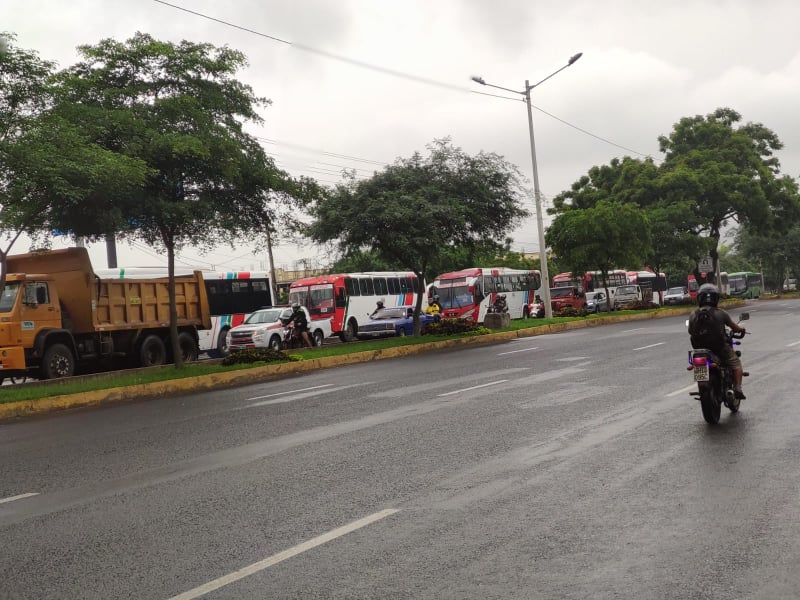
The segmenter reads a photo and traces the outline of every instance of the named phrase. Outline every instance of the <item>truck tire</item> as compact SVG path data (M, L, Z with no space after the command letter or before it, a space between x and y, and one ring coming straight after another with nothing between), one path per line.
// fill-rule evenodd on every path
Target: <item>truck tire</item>
M75 371L75 359L71 351L65 344L55 343L50 346L45 350L40 368L43 379L52 379L73 376Z
M322 330L318 329L313 332L312 339L313 345L316 347L322 347L324 342L324 334Z
M165 364L167 354L166 347L162 338L154 334L149 334L142 341L139 348L139 360L140 366L145 367L157 366Z
M283 342L280 336L274 333L269 340L269 346L272 350L279 351L283 349Z
M178 345L180 353L184 363L189 362L194 362L198 360L199 352L198 344L190 333L183 331L178 334Z

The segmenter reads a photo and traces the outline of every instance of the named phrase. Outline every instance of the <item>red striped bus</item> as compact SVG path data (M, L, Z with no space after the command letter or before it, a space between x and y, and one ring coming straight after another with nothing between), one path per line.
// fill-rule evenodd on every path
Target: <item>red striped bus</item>
M457 318L482 323L489 308L498 294L505 294L510 318L526 318L530 316L537 292L541 289L542 282L540 272L535 270L520 270L502 267L482 268L474 267L458 271L439 275L428 288L427 297L438 296L443 318Z
M385 307L414 306L421 289L414 272L364 272L360 273L333 274L302 278L292 283L289 288L289 303L297 302L308 309L312 319L331 319L332 334L337 336L343 341L352 341L357 339L358 325L368 320L380 299Z

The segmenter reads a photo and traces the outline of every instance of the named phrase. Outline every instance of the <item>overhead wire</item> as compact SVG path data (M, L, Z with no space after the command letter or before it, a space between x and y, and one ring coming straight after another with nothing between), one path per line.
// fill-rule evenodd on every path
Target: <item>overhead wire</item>
M284 44L297 49L367 69L437 87L495 97L508 100L519 100L519 99L501 95L473 90L465 86L460 86L384 67L312 47L298 42L293 42L255 30L162 0L153 0L154 2L215 22L280 43ZM641 156L650 157L650 155L625 147L570 123L532 104L532 107L546 115L572 128L598 140ZM361 160L378 164L387 164L372 160L347 157L353 160Z

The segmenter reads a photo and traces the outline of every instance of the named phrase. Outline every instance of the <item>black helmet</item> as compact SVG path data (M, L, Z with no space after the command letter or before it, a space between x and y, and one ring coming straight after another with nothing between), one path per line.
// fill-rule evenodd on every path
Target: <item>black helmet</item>
M699 306L710 306L717 307L720 297L719 291L715 285L707 283L700 286L698 290L697 297Z
M297 310L300 309L300 304L297 302L293 302L291 306L293 310Z

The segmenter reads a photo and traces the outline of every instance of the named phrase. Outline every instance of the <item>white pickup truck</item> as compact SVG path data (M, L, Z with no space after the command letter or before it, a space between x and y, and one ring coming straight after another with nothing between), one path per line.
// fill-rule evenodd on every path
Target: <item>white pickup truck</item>
M254 312L241 324L230 329L227 335L227 347L230 352L254 348L271 348L277 350L283 349L286 325L291 319L292 307L279 306L260 309ZM318 347L323 345L324 339L332 335L330 318L313 320L309 316L307 309L302 307L306 315L313 344Z

